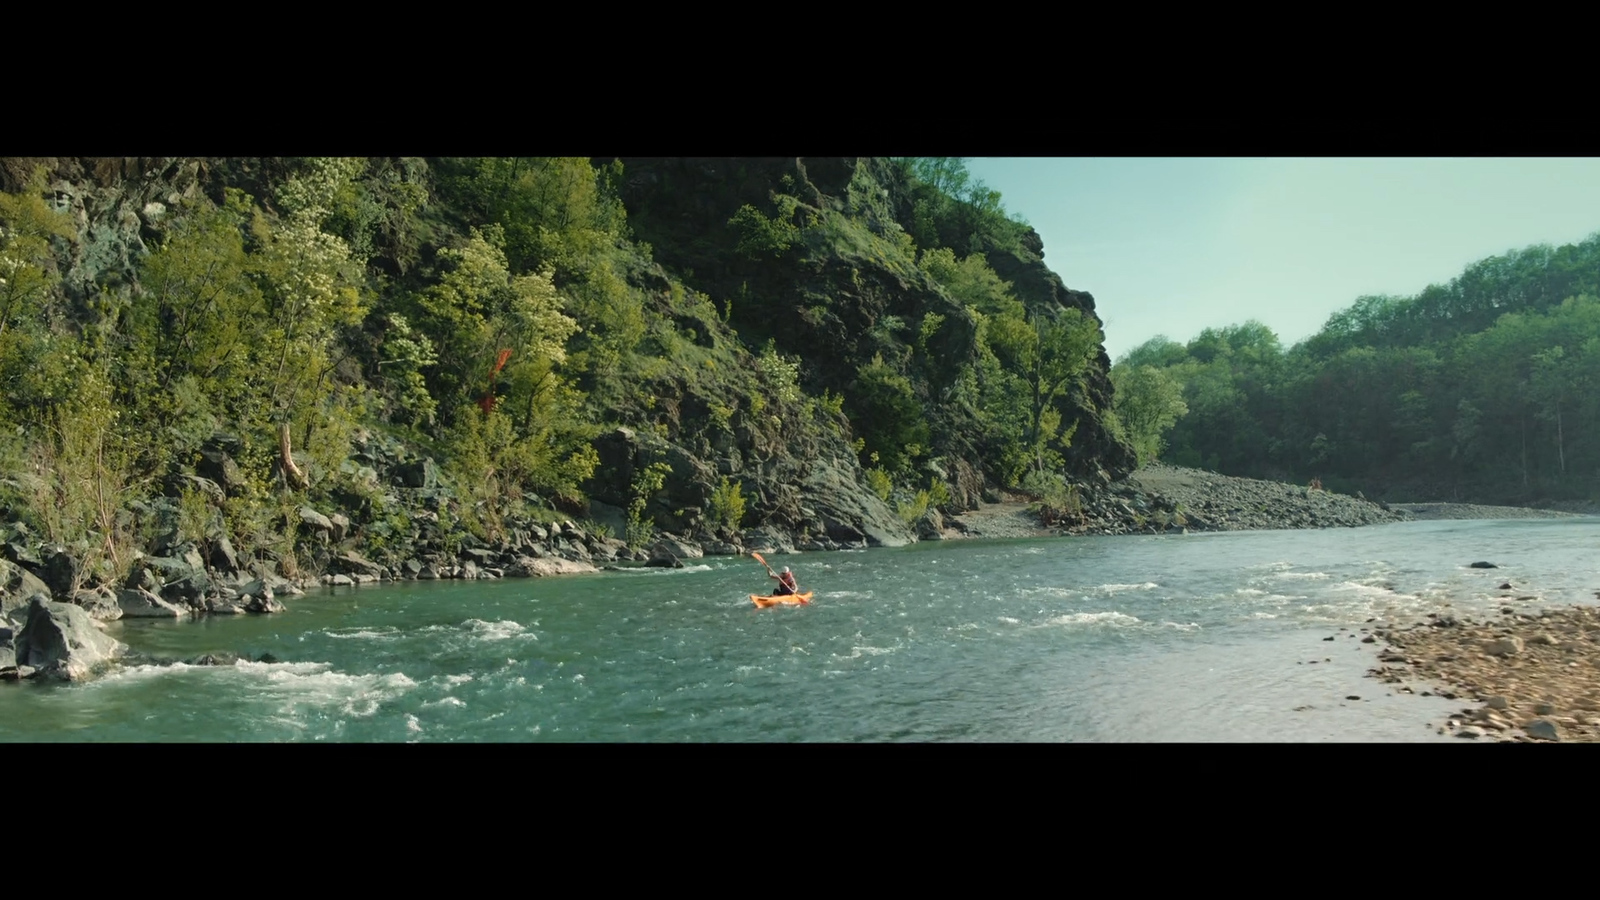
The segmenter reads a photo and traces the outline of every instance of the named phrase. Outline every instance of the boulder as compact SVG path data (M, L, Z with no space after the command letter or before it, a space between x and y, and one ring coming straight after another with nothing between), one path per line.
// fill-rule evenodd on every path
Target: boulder
M259 614L267 614L283 612L285 608L280 602L269 597L253 597L246 607L247 612Z
M393 476L396 482L405 487L431 489L437 487L438 481L438 468L435 462L430 458L394 467Z
M243 594L236 598L212 597L207 599L205 603L206 611L212 614L227 615L235 615L247 612L248 606L254 599L253 595Z
M77 606L34 598L30 603L26 622L15 639L15 663L20 668L26 666L34 669L34 676L70 681L83 681L127 651L127 647L103 632L87 612Z
M188 492L198 493L210 502L220 505L226 501L226 494L219 484L207 477L179 473L167 477L162 483L163 496L176 499Z
M555 575L595 573L599 570L591 564L558 558L549 557L542 559L532 559L524 558L518 561L517 565L507 570L508 574L513 574L519 569L527 576L537 577Z
M83 574L81 562L63 545L51 545L42 550L43 564L42 579L48 586L54 598L68 602L77 588Z
M189 615L188 608L167 601L156 595L142 589L123 590L118 593L118 603L122 616L130 618L180 618Z
M240 571L235 551L226 534L218 536L216 540L211 543L208 556L211 567L218 572L231 575Z
M702 549L695 544L669 536L663 536L651 545L650 549L651 555L669 554L680 559L698 559L704 556Z
M330 565L335 573L349 575L370 575L376 577L381 577L385 571L382 566L352 551L347 551L336 555L330 561Z
M199 603L212 586L197 549L191 544L180 545L183 552L177 556L146 557L142 563L158 574L161 583L160 596L169 602Z
M243 492L247 486L247 482L241 470L229 454L219 449L208 448L201 451L200 459L196 465L196 473L220 486L223 492L231 496L235 496Z
M561 541L556 548L557 555L568 560L587 563L592 561L593 556L581 542L573 541Z
M240 585L237 590L237 598L240 602L244 602L246 596L272 599L276 592L302 593L285 579L273 576L263 576Z
M325 535L331 535L333 531L333 525L330 519L307 505L299 509L299 517L303 526L309 530Z
M8 617L15 611L25 609L34 596L52 600L50 588L41 580L25 567L0 560L0 618Z
M121 618L123 614L114 592L107 587L94 590L79 590L74 593L72 602L89 613L91 617L99 621L113 621Z
M153 593L159 593L163 587L163 583L161 579L153 570L142 565L136 565L129 573L122 586L127 589L133 589L142 588Z

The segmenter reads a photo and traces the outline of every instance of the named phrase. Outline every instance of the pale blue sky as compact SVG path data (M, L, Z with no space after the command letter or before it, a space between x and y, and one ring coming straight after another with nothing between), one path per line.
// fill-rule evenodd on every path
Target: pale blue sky
M967 162L970 173L1001 193L1007 210L1025 216L1043 238L1046 264L1071 288L1091 292L1106 330L1106 350L1113 360L1157 334L1185 343L1204 329L1258 319L1272 329L1286 348L1318 331L1331 314L1367 294L1413 295L1432 283L1446 283L1475 261L1536 243L1575 243L1600 230L1600 159L1476 158L1313 159L1121 158L973 158Z

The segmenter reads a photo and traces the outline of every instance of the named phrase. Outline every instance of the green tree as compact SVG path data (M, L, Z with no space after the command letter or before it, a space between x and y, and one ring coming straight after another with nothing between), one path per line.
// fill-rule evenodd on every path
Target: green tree
M1113 366L1110 374L1115 392L1114 409L1118 419L1127 430L1129 441L1135 448L1140 466L1157 459L1163 447L1163 435L1189 410L1183 399L1183 385L1166 370L1149 365L1135 366Z
M144 259L140 267L139 290L131 300L119 324L124 340L120 380L125 401L164 438L148 445L147 465L157 469L168 452L187 452L209 435L221 421L242 415L256 390L262 364L260 334L270 326L265 297L257 281L256 263L246 249L242 227L249 219L248 198L234 193L221 208L206 203L173 221L161 246Z
M855 387L848 396L848 402L853 408L852 421L859 424L865 454L875 454L890 473L908 474L911 464L927 445L930 434L927 420L909 379L884 362L882 355L878 355L859 371Z
M1029 420L1024 442L1029 448L1039 448L1054 435L1046 433L1046 413L1083 375L1104 341L1098 325L1075 308L1068 308L1056 319L1037 317L1027 323L1006 316L995 320L995 348L1017 374L1027 391Z

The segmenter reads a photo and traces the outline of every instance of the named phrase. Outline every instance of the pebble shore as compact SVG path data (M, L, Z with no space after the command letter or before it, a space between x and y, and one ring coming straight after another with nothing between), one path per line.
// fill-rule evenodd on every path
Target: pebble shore
M1526 742L1535 741L1600 742L1600 609L1578 606L1529 614L1506 605L1497 620L1477 622L1443 613L1431 614L1427 624L1374 628L1369 639L1387 643L1369 676L1400 687L1398 691L1470 701L1457 716L1431 725L1439 731L1470 739ZM1409 685L1417 682L1433 685L1420 691Z

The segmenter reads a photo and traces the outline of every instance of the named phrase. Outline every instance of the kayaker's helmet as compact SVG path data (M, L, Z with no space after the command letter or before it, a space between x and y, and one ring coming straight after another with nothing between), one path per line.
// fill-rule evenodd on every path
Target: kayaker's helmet
M785 566L783 570L784 574L789 574L790 572L790 568L786 566Z

